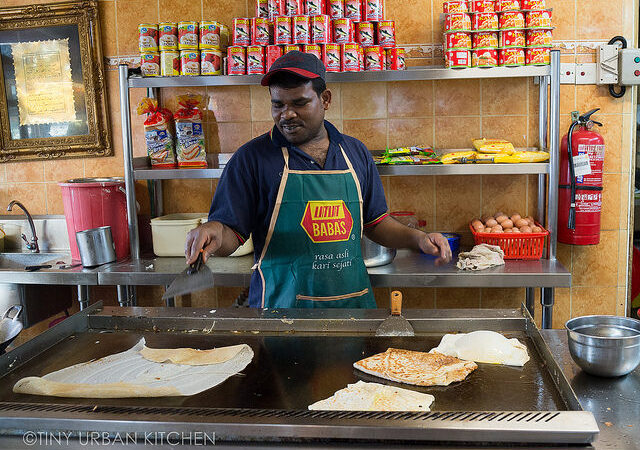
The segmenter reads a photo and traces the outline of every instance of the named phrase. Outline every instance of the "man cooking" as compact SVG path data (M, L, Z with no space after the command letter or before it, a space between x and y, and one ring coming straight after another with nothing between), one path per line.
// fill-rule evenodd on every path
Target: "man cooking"
M270 89L272 114L275 124L272 130L240 147L228 163L218 184L207 222L189 233L185 245L187 264L193 263L202 249L205 262L209 255L228 256L252 234L256 264L250 281L249 306L269 308L336 307L343 308L375 308L376 304L361 253L360 241L362 232L373 241L390 248L408 248L436 256L438 264L448 263L452 257L448 242L440 233L426 233L406 226L389 216L380 177L368 149L357 139L342 134L330 123L323 118L330 106L332 94L325 84L325 67L316 56L294 51L277 59L260 83Z

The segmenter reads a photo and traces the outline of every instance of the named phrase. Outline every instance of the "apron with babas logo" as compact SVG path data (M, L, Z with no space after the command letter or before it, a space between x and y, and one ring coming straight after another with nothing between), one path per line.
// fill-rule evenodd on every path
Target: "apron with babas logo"
M282 151L285 163L281 181L264 248L256 267L262 280L262 308L372 308L376 306L368 275L361 255L362 219L362 197L357 176L350 161L341 146L341 152L348 166L347 170L316 170L298 171L289 169L289 152L283 146Z

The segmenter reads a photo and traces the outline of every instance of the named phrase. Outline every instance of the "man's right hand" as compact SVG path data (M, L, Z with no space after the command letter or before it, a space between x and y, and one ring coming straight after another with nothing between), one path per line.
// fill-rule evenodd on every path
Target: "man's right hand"
M203 260L205 263L209 256L219 250L223 243L224 230L224 226L221 222L212 221L205 223L190 231L187 235L185 245L185 255L187 264L191 264L195 262L201 249L204 249L203 254Z

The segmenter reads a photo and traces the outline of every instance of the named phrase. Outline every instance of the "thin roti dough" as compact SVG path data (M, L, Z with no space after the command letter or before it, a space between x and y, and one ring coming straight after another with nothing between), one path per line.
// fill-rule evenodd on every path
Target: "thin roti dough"
M169 362L175 364L198 366L203 365L218 364L226 362L234 358L242 349L246 347L246 343L232 346L211 349L209 350L201 350L190 348L162 349L149 348L145 346L139 353L146 360L159 363Z
M120 382L114 383L93 384L79 383L66 383L50 381L40 377L27 377L18 381L13 388L13 392L24 394L52 396L60 397L93 398L156 397L179 396L183 395L174 387L151 387Z

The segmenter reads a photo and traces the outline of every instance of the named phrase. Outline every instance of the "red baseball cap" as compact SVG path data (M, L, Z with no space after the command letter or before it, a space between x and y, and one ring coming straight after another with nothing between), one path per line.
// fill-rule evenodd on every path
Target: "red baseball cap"
M268 73L261 79L261 86L268 86L273 75L280 72L287 72L292 73L306 79L311 79L320 78L325 79L326 70L324 64L315 55L294 50L287 53L276 60L272 65Z

